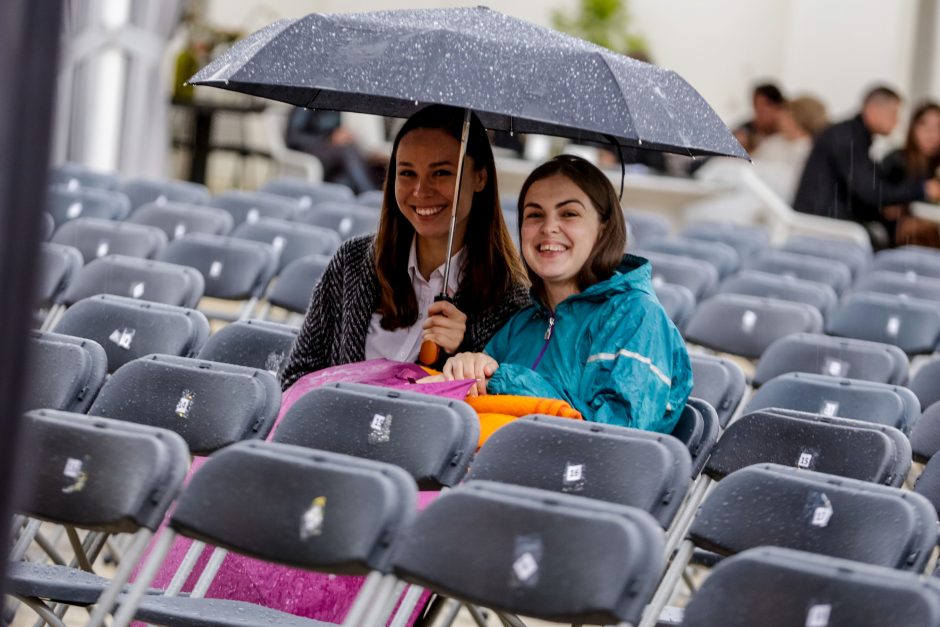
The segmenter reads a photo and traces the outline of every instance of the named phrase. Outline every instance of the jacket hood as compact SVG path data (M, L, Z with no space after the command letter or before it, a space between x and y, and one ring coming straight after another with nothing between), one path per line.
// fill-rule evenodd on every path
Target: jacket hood
M582 292L569 297L562 303L569 303L575 301L601 301L606 300L616 294L632 291L641 291L651 295L655 294L652 284L652 272L650 263L646 258L626 253L612 276L607 279L589 287ZM533 292L532 300L535 307L540 311L547 314L548 310L541 302L536 299Z

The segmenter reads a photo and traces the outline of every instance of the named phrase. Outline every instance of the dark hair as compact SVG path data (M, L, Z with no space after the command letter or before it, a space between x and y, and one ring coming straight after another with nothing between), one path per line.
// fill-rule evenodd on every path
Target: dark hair
M875 101L885 101L889 100L898 102L902 99L899 93L893 89L885 85L877 85L870 88L865 94L863 101L863 107Z
M476 115L471 115L466 155L473 160L474 169L486 169L487 179L484 189L474 193L463 243L466 253L466 265L460 288L462 310L469 315L483 312L502 301L514 283L525 282L522 266L505 223L499 201L495 162L486 132ZM395 174L398 148L402 138L414 129L439 129L460 141L464 114L462 109L438 105L431 105L413 114L400 129L394 140L385 183L382 210L375 240L376 271L380 288L376 310L382 315L382 328L390 330L413 325L418 319L418 304L407 269L410 246L416 231L398 207L395 192Z
M778 86L772 83L764 83L758 85L753 89L752 98L758 96L762 96L772 103L779 106L785 104L785 98Z
M627 243L626 224L619 198L610 181L604 173L585 159L571 155L560 155L534 169L526 179L521 189L518 202L520 239L526 195L533 184L541 180L557 175L566 177L587 195L599 216L601 229L598 239L576 278L579 291L610 277L621 263ZM534 294L544 305L548 302L543 280L530 269L523 255L523 260Z
M914 129L923 117L932 112L940 115L940 104L930 101L926 101L919 105L912 114L909 124L903 153L906 177L912 180L918 180L934 176L934 172L940 167L940 154L931 156L921 153L915 144L914 135Z

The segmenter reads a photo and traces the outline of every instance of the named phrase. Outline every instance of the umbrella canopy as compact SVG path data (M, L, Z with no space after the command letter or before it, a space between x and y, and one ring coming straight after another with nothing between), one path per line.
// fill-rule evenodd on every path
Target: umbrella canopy
M480 7L452 9L405 10L325 15L315 13L299 19L277 21L242 40L190 79L191 84L213 86L312 108L407 117L427 104L445 104L473 110L487 128L512 132L535 133L690 155L721 155L747 158L747 154L706 101L683 79L674 72L620 55L585 41Z

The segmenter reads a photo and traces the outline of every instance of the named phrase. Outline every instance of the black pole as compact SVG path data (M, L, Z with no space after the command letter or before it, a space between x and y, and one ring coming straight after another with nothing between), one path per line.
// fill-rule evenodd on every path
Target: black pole
M17 485L16 460L21 419L21 394L26 378L24 354L28 347L28 330L30 325L41 211L44 201L49 156L54 90L57 76L62 0L1 0L0 5L0 72L0 540L7 551L12 500ZM7 558L5 551L0 566L0 593L4 583Z

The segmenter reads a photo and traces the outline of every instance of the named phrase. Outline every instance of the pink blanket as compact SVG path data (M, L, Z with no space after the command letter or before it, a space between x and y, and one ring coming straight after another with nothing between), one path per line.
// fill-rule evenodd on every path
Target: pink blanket
M267 563L229 552L205 597L246 601L300 616L340 624L356 598L364 577L328 575ZM306 375L298 380L283 394L280 411L269 439L286 413L297 400L312 389L333 382L357 382L402 389L459 399L465 398L474 380L427 383L414 383L427 374L417 365L379 359L329 368ZM191 543L190 539L181 537L176 539L152 585L161 589L169 584ZM205 551L184 586L183 591L190 591L204 568L210 551ZM437 496L437 492L423 492L419 494L418 509L422 509ZM190 470L189 477L205 462L205 458L195 458ZM426 601L426 593L409 623L414 621Z

